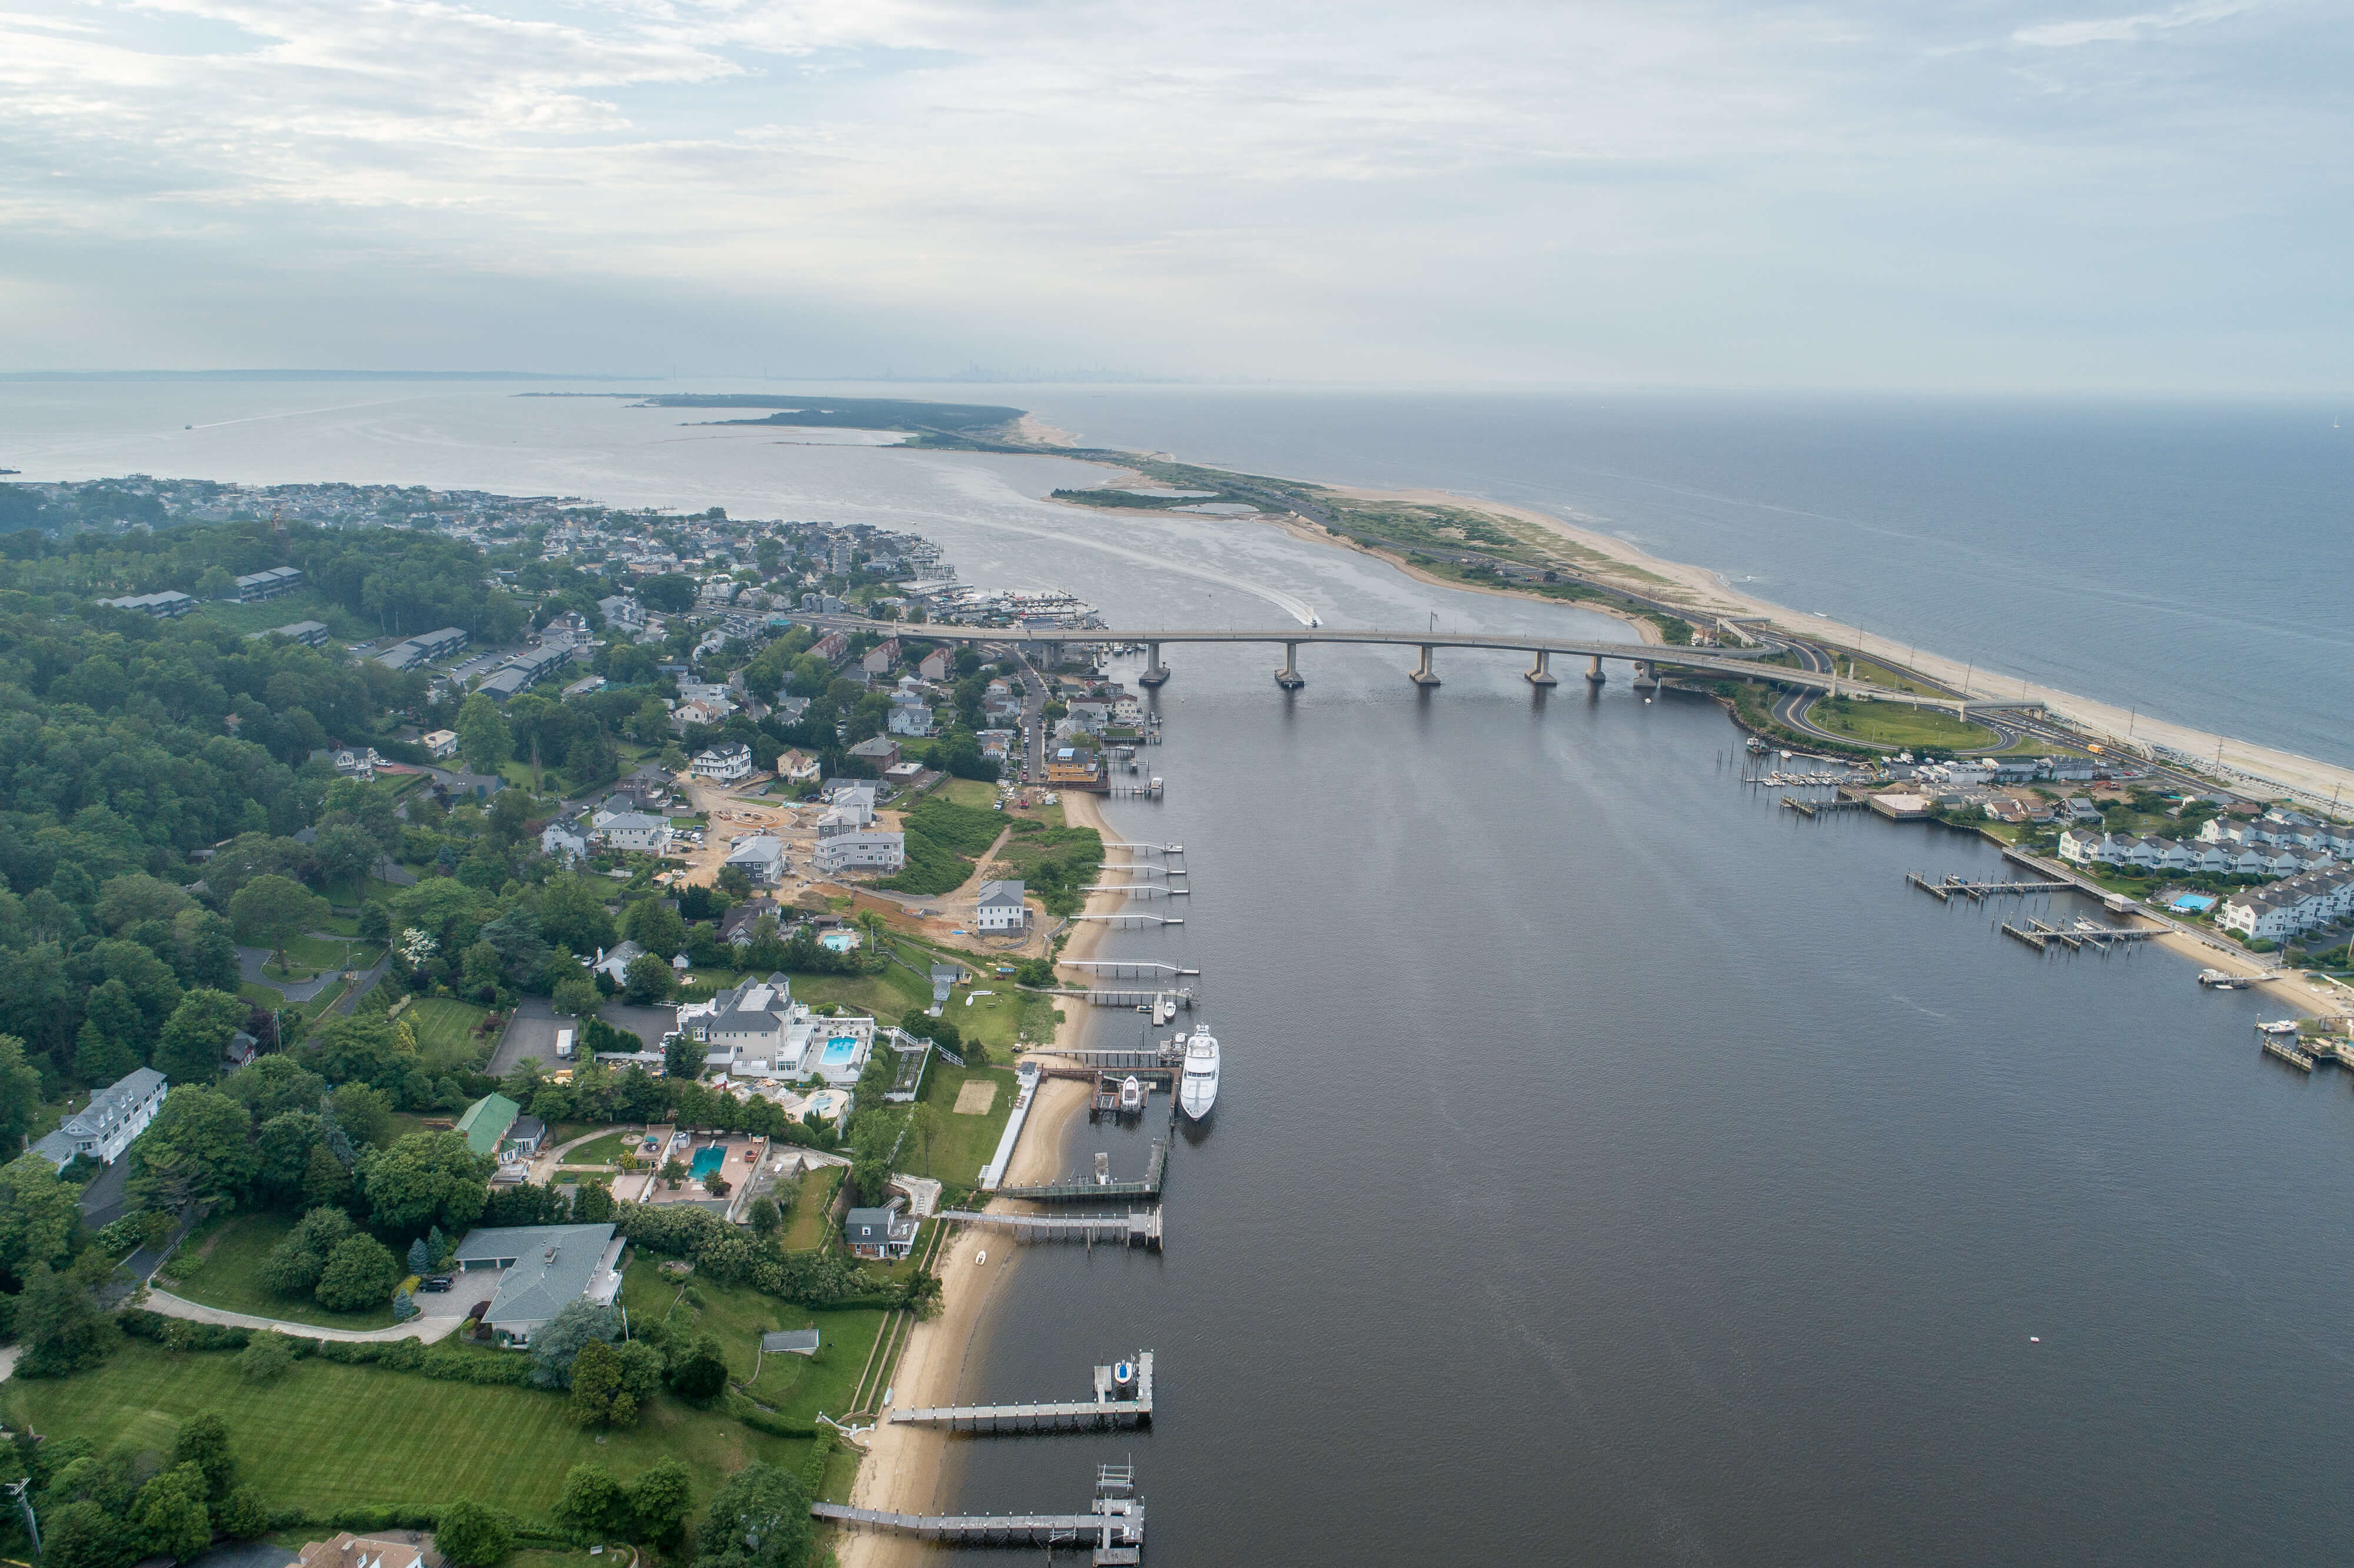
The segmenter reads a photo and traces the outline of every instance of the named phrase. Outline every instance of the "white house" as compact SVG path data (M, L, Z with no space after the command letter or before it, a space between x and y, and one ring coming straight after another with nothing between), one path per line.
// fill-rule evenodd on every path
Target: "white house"
M672 831L666 819L638 812L600 812L592 821L595 837L607 847L660 854L665 853L669 846Z
M112 1164L153 1119L165 1098L168 1083L163 1074L143 1066L104 1088L95 1091L84 1109L67 1117L58 1128L32 1145L33 1150L61 1168L82 1155L102 1164Z
M837 832L819 839L814 854L814 866L821 874L831 875L852 870L876 870L896 872L906 864L903 832L864 830Z
M775 836L763 834L740 840L732 847L726 862L726 865L742 867L755 885L774 886L783 880L788 863L782 842Z
M754 769L752 754L748 747L742 742L725 742L704 750L692 760L691 770L695 777L724 784L736 782L748 777Z
M890 734L911 737L920 737L929 735L933 726L932 708L921 704L894 705L886 719L886 726Z
M588 832L577 816L552 819L545 827L541 835L542 852L562 863L568 863L586 857L589 845Z
M646 949L633 940L625 940L610 950L600 950L591 971L607 975L617 984L625 983L627 965L633 959L645 954Z
M444 760L454 755L459 747L460 738L453 730L438 730L423 735L419 743L433 760Z
M985 933L1014 932L1027 929L1027 917L1023 882L1017 880L984 882L981 886L976 915L977 928Z

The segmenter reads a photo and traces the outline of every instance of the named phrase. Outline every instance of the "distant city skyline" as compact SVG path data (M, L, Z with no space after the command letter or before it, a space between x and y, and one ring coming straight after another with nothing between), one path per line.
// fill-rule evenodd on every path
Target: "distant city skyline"
M314 0L35 0L0 17L0 371L290 366L684 376L1018 380L1063 374L991 366L1097 366L1088 378L2031 390L2338 391L2349 384L2347 25L2336 7L2250 0L2014 2L1906 15L1854 4L1313 8L1295 4L1000 7L896 0L846 8L780 0L328 5Z

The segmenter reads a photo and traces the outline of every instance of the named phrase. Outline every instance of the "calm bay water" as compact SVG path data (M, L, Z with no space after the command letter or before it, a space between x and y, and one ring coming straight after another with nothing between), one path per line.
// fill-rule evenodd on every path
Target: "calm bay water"
M1077 1506L1097 1459L1136 1455L1158 1563L1554 1560L1647 1563L2311 1562L2341 1557L2354 1523L2335 1457L2354 1445L2354 1370L2335 1323L2354 1283L2354 1097L2334 1071L2302 1078L2261 1058L2249 1022L2271 1010L2260 995L2204 996L2173 955L2044 959L1903 885L1903 870L1997 871L1975 840L1873 821L1799 821L1734 781L1737 736L1711 706L1572 687L1537 701L1505 656L1442 655L1443 689L1417 694L1397 651L1306 650L1304 693L1275 692L1270 650L1172 650L1162 805L1110 807L1129 834L1183 841L1195 887L1182 931L1116 936L1111 948L1198 965L1227 1065L1218 1115L1173 1155L1165 1256L1036 1249L1008 1279L966 1392L1032 1399L1079 1392L1093 1361L1145 1344L1161 1353L1161 1415L1150 1435L960 1442L940 1505L1010 1510ZM653 412L466 391L154 387L0 391L0 438L27 471L371 479L907 525L939 538L970 581L1068 586L1126 622L1264 624L1309 609L1333 625L1451 622L1575 633L1597 628L1575 610L1449 593L1243 522L1074 516L1034 499L1073 475L1066 462L848 450L683 429ZM1346 471L1310 413L1268 411L1256 457L1232 425L1151 431L1013 394L1091 435L1330 478L1456 483L1411 462ZM1067 1148L1140 1167L1146 1133L1079 1125ZM2053 530L2054 559L2131 553L2094 533ZM1551 482L1502 452L1482 490Z

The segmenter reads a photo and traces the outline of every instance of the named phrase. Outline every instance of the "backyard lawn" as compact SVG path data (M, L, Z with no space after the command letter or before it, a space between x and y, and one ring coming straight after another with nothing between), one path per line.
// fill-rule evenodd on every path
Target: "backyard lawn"
M371 1312L340 1313L326 1310L312 1299L282 1298L269 1292L260 1282L262 1268L270 1252L292 1228L298 1217L271 1212L244 1212L216 1217L192 1234L162 1273L177 1285L159 1277L157 1285L186 1299L226 1310L323 1327L356 1330L386 1329L394 1323L389 1301Z
M951 1186L970 1187L977 1181L981 1168L993 1157L1010 1115L1017 1089L1014 1072L1005 1068L958 1068L936 1058L927 1075L923 1098L936 1112L937 1130L928 1157L911 1142L903 1150L897 1169L917 1175L928 1174ZM954 1109L965 1084L977 1081L995 1084L997 1091L989 1110L983 1114L960 1114Z
M562 1393L509 1386L481 1386L307 1359L266 1386L242 1382L232 1353L173 1353L133 1340L95 1371L59 1380L13 1380L0 1387L0 1409L11 1425L54 1436L88 1436L103 1447L125 1439L146 1450L168 1450L178 1424L209 1410L225 1418L243 1475L256 1480L271 1500L320 1511L366 1506L434 1504L472 1498L541 1516L556 1502L572 1464L602 1464L624 1480L667 1457L682 1458L696 1475L698 1499L707 1497L723 1475L756 1460L798 1467L810 1450L807 1442L769 1437L716 1413L699 1412L663 1395L649 1402L636 1428L599 1435L573 1424Z
M410 1022L428 1074L439 1076L460 1065L473 1065L484 1053L488 1042L472 1032L488 1013L484 1008L451 999L419 998L402 1012L401 1018Z
M570 1150L563 1157L567 1165L578 1166L610 1165L616 1162L620 1153L635 1145L642 1137L641 1133L615 1131Z
M734 1381L794 1424L809 1424L820 1409L836 1416L843 1413L886 1313L878 1309L817 1312L777 1299L746 1287L723 1285L691 1277L684 1284L704 1303L696 1308L679 1284L660 1278L655 1259L633 1262L625 1273L622 1300L633 1323L665 1320L672 1329L707 1332L720 1340ZM758 1338L769 1330L818 1327L822 1345L814 1359L793 1354L758 1355ZM757 1361L758 1381L751 1382Z
M844 1167L829 1165L808 1171L800 1178L801 1189L785 1233L783 1246L787 1251L808 1251L821 1247L827 1236L827 1213L844 1173Z

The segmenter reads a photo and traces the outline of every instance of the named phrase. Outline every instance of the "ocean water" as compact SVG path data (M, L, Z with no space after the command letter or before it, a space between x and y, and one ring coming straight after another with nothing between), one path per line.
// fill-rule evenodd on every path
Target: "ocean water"
M993 1301L965 1393L1035 1400L1084 1392L1090 1364L1143 1346L1159 1352L1161 1413L1150 1434L959 1441L938 1506L1010 1511L1080 1507L1097 1461L1136 1457L1158 1563L1576 1561L1619 1564L2323 1562L2342 1557L2354 1517L2331 1457L2354 1446L2354 1362L2334 1327L2354 1286L2354 1094L2334 1068L2305 1077L2262 1057L2250 1024L2279 1008L2263 993L2206 995L2172 953L2041 958L1996 931L1999 909L1948 908L1906 887L1903 871L1999 873L1981 842L1923 825L1797 817L1739 780L1738 735L1700 700L1528 689L1511 656L1441 652L1441 689L1417 692L1401 650L1305 648L1306 690L1278 694L1267 648L1171 649L1161 805L1111 803L1121 832L1184 842L1193 886L1180 929L1116 936L1111 950L1194 966L1225 1065L1215 1119L1180 1132L1170 1171L1167 1253L1034 1251ZM1456 593L1246 521L1074 515L1035 499L1077 474L1068 461L854 450L684 428L668 413L461 389L110 386L59 397L0 387L0 465L54 471L385 480L913 526L940 540L969 581L1068 587L1121 623L1461 624L1598 635L1611 624L1571 609ZM1496 408L1425 408L1385 428L1357 406L1170 393L1165 426L1148 429L1151 394L1066 390L1006 397L1096 436L1312 476L1437 484L1482 466L1430 431L1498 429ZM1079 1123L1064 1152L1140 1169L1149 1132ZM1500 439L1482 489L1543 488L1544 440ZM2047 524L2053 567L2098 556L2133 573L2135 546ZM1859 434L1863 489L1902 464ZM2031 618L2027 646L2069 645Z

